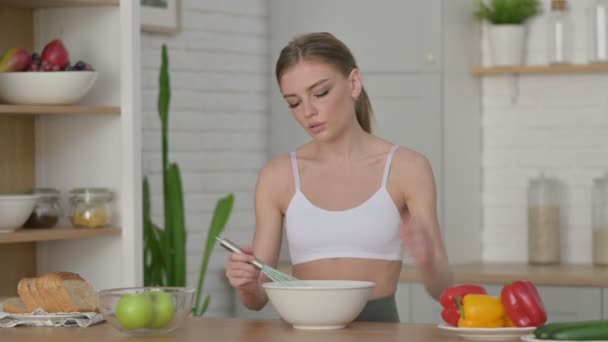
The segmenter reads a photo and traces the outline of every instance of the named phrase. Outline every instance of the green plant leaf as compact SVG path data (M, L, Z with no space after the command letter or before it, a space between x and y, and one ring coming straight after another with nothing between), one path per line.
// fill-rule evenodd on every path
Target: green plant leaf
M475 12L475 16L480 19L486 20L493 24L523 24L528 19L540 13L541 11L539 0L476 0L477 4L477 9Z
M173 257L172 261L173 281L174 282L171 286L186 286L186 236L185 221L183 201L183 192L179 167L176 163L171 163L168 169L168 178L169 202L168 212L170 213L172 230L171 233L172 237Z
M199 275L195 300L195 307L194 312L199 312L201 295L210 257L216 242L215 238L222 233L229 218L231 213L234 201L234 194L230 194L225 197L217 201L213 214L207 236L203 259Z
M209 306L211 299L210 295L208 293L204 300L204 302L200 311L194 313L195 316L203 316L204 314L207 310Z
M159 84L158 109L161 121L165 126L168 121L168 117L170 98L171 97L170 82L168 70L169 61L167 48L164 43L162 46L161 60L161 64L159 78Z

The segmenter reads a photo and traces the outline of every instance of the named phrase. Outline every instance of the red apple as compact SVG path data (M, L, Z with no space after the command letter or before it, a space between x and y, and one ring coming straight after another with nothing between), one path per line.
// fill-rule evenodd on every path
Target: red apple
M9 48L3 55L0 60L0 72L9 72L22 71L27 70L29 66L31 61L31 57L27 50L22 48Z

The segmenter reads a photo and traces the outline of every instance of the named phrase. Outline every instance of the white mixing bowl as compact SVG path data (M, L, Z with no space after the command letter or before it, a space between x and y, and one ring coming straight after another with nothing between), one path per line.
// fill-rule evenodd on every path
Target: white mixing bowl
M0 233L7 232L11 232L21 227L32 213L36 203L38 196L33 194L13 195L0 195Z
M263 284L270 302L281 317L295 328L302 329L337 329L344 328L360 314L371 295L376 283L364 281L329 280L299 280L295 281L271 282Z
M97 71L65 71L37 72L25 71L23 72L8 72L0 73L0 99L6 103L15 104L46 105L52 105L71 104L77 102L86 95L93 85L97 76Z

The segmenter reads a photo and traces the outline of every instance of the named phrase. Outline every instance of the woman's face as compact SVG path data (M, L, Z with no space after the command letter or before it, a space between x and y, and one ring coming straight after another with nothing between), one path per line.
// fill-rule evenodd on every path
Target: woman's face
M336 68L329 64L316 60L304 60L287 69L280 81L280 88L293 116L300 125L315 139L324 141L331 140L344 131L352 124L356 124L355 107L355 99L360 95L361 85L358 70L354 69L348 77L344 77Z

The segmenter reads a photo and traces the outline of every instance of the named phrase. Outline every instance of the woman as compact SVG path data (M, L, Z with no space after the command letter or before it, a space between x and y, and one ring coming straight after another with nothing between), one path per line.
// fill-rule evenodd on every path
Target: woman
M261 284L269 280L249 263L255 257L274 268L277 264L282 238L282 223L284 218L294 277L301 279L339 279L372 281L376 283L370 300L357 319L365 321L399 322L394 298L402 265L402 248L410 254L429 294L437 300L452 278L437 221L435 183L429 162L423 155L404 147L399 147L371 134L372 108L362 83L360 72L350 50L330 33L312 33L296 37L281 52L276 65L276 78L281 92L294 118L313 139L292 153L273 159L260 171L255 192L256 225L253 246L245 248L246 254L231 254L224 270L232 287L236 288L241 302L251 310L261 310L268 300Z

